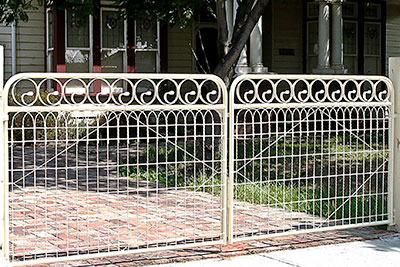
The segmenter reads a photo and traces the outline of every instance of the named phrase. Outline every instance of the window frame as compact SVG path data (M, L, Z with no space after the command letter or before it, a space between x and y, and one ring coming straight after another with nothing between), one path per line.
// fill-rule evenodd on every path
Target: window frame
M124 35L123 39L124 43L124 47L122 48L103 48L103 29L102 25L103 21L103 11L118 11L118 9L117 8L107 7L100 7L100 26L99 24L100 30L100 53L101 53L105 50L110 50L115 49L119 51L123 52L123 71L125 74L128 70L128 55L127 51L128 47L128 26L127 19L124 19Z
M155 73L159 73L161 68L160 59L161 55L160 54L160 23L157 19L157 32L156 36L157 40L157 47L156 49L154 48L149 49L145 48L136 48L137 46L137 20L134 20L134 38L135 54L138 52L157 52L155 53L156 59L156 68ZM135 61L135 65L136 67L136 63Z
M55 48L54 47L54 15L53 11L49 8L46 8L46 55L46 71L49 72L53 72L54 52ZM53 46L51 48L50 45L50 36L49 17L50 13L53 18L52 21L53 26L52 31Z
M65 13L64 24L65 29L64 34L65 35L64 42L64 52L66 53L67 50L76 50L89 51L89 67L88 73L93 73L93 22L93 16L89 14L89 21L88 19L89 25L89 47L68 47L68 13L67 15L68 10L65 10L64 15ZM66 70L66 65L67 63L65 61L65 68Z

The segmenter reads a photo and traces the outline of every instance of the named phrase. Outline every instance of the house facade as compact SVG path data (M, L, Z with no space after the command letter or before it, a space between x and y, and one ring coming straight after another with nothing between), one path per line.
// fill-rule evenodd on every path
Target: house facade
M217 63L216 44L217 31L215 19L205 16L198 16L195 22L183 29L163 25L150 18L129 21L125 21L118 16L118 12L106 1L101 1L101 7L97 15L78 20L66 10L53 12L41 6L37 10L29 11L29 23L20 22L16 25L0 25L0 44L5 46L5 79L18 72L151 72L192 73L210 72ZM335 0L272 0L267 7L239 61L239 72L308 73L351 74L387 74L388 57L400 56L400 1L390 0L347 1ZM235 3L231 0L227 0L227 22L232 24L235 14Z

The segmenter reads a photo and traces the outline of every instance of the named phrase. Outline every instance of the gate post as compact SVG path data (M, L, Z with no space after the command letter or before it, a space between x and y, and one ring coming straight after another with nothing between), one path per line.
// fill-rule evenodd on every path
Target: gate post
M400 57L393 57L389 59L389 78L392 80L394 87L392 99L394 108L394 121L392 130L393 132L394 140L392 140L393 144L392 149L393 160L392 169L388 171L393 173L393 189L388 191L393 195L393 221L395 230L400 231L400 167L400 120L399 116L400 112ZM389 205L390 208L390 202Z
M6 182L5 181L5 162L4 154L6 150L6 144L4 140L4 130L3 119L4 115L3 113L4 109L3 102L4 77L4 47L0 45L0 119L0 157L4 157L0 161L0 243L1 247L0 264L2 266L7 266L7 249L6 247L7 245L5 241L7 236L6 231L7 231L6 226L6 202L7 204L6 198L7 196L5 192L6 188L5 187Z

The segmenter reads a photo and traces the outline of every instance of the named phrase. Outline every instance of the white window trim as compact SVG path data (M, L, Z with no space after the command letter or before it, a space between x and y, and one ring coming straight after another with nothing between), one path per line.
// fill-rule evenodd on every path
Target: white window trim
M78 47L68 47L68 38L67 40L68 34L67 11L67 9L64 13L65 17L64 28L65 26L65 51L70 50L78 50L89 51L89 73L92 73L93 71L93 16L91 15L89 15L89 47L82 47L84 48Z
M47 72L51 72L54 58L54 41L53 43L53 47L50 48L49 46L50 42L49 37L50 30L49 29L49 13L52 12L50 8L46 8L46 56L47 64L46 69L47 67ZM54 35L54 20L53 23L53 32L52 34ZM50 55L52 52L52 57L50 57ZM54 36L52 37L54 38Z
M115 49L119 51L123 52L123 72L127 72L128 63L127 54L127 21L125 18L124 23L124 47L122 48L108 48L104 47L103 49L103 36L102 31L103 15L103 11L117 11L119 10L115 8L105 7L101 7L100 10L100 26L99 24L100 30L100 52L102 52L105 50L113 50Z
M138 52L156 52L156 73L159 73L160 71L160 23L161 22L157 21L157 35L156 33L157 48L147 49L142 49L144 48L139 49L135 48L135 53ZM135 46L136 48L136 43L137 37L136 39L137 27L137 22L135 19L134 24L134 31L135 41L134 39Z

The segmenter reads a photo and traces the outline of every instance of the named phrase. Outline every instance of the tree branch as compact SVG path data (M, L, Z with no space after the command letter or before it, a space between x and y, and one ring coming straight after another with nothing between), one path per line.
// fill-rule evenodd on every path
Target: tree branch
M263 12L265 8L271 0L258 0L257 2L251 10L252 11L247 13L243 11L249 10L248 9L249 2L243 0L240 6L238 7L234 30L231 42L232 46L228 53L223 57L214 70L214 74L224 79L225 83L229 85L232 78L233 72L232 70L236 64L239 58L240 54L248 40L251 33L253 29Z

